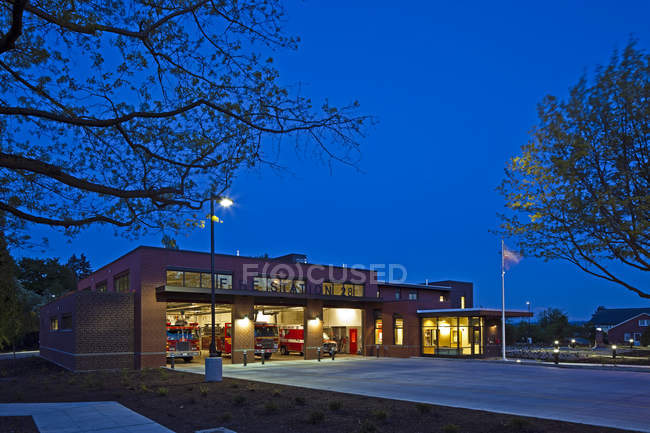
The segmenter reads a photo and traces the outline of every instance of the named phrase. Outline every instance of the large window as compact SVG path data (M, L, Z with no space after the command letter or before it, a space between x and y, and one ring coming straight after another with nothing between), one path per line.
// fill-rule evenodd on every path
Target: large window
M375 321L374 336L375 340L375 344L379 345L383 344L383 337L382 328L383 326L382 319L376 319Z
M260 276L256 276L253 281L254 290L258 291L279 293L300 294L305 294L305 280L300 280L284 279L276 277Z
M395 318L394 321L394 344L397 345L403 345L404 335L404 320L401 318Z
M470 355L481 355L483 352L482 337L483 333L483 322L481 317L432 317L422 319L422 353L425 354L449 356Z
M205 288L211 288L210 273L208 272L180 271L176 270L166 270L166 284L170 286L182 287ZM232 289L232 274L215 273L215 289Z
M119 276L114 279L114 290L117 292L129 292L130 290L130 282L129 273Z
M341 283L325 282L322 285L322 294L328 296L335 296L358 297L364 297L364 284Z
M58 331L59 327L59 322L57 317L51 317L50 320L50 331Z
M650 322L650 320L646 319L638 320L640 328L641 327L645 327L649 326Z

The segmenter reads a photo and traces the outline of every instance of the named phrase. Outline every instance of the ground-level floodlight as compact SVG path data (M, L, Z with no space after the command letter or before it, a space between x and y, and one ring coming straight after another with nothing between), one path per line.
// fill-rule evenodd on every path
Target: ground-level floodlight
M611 346L612 350L612 358L615 359L616 359L617 353L616 351L617 347L616 345L613 345Z
M555 348L553 352L554 352L554 363L557 365L559 362L559 349L557 348Z

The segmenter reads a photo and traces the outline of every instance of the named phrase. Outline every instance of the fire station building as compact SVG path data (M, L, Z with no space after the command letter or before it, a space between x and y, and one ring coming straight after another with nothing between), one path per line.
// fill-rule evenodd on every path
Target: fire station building
M253 362L259 325L302 329L302 351L293 355L315 360L325 339L335 341L340 354L348 356L387 356L400 357L423 356L472 357L496 356L499 351L501 322L500 310L473 308L473 283L447 280L420 284L377 282L377 272L366 269L310 264L304 255L292 254L275 258L261 258L216 254L214 259L215 291L215 322L220 330L227 329L228 353L232 363L242 363L248 352L248 362ZM99 269L78 284L78 289L42 306L40 318L40 356L71 370L159 367L167 363L169 325L190 322L201 336L200 356L207 356L211 317L211 272L210 253L148 247L139 247ZM508 317L523 317L529 314L524 311L507 311Z

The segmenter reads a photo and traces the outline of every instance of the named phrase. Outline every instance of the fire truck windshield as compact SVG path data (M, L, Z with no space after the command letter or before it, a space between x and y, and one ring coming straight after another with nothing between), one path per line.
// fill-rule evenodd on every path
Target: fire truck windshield
M274 337L278 335L278 328L274 326L255 326L255 328L254 333L255 337Z
M198 333L192 330L167 330L167 340L185 340L189 339L191 340L199 338Z

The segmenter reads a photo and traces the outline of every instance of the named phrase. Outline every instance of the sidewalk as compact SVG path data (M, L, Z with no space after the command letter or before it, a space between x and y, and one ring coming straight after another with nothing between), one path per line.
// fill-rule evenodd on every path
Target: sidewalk
M96 432L107 433L174 433L173 431L127 408L116 402L106 401L102 402L43 403L14 403L0 404L0 416L32 416L37 427L41 433L92 433Z

